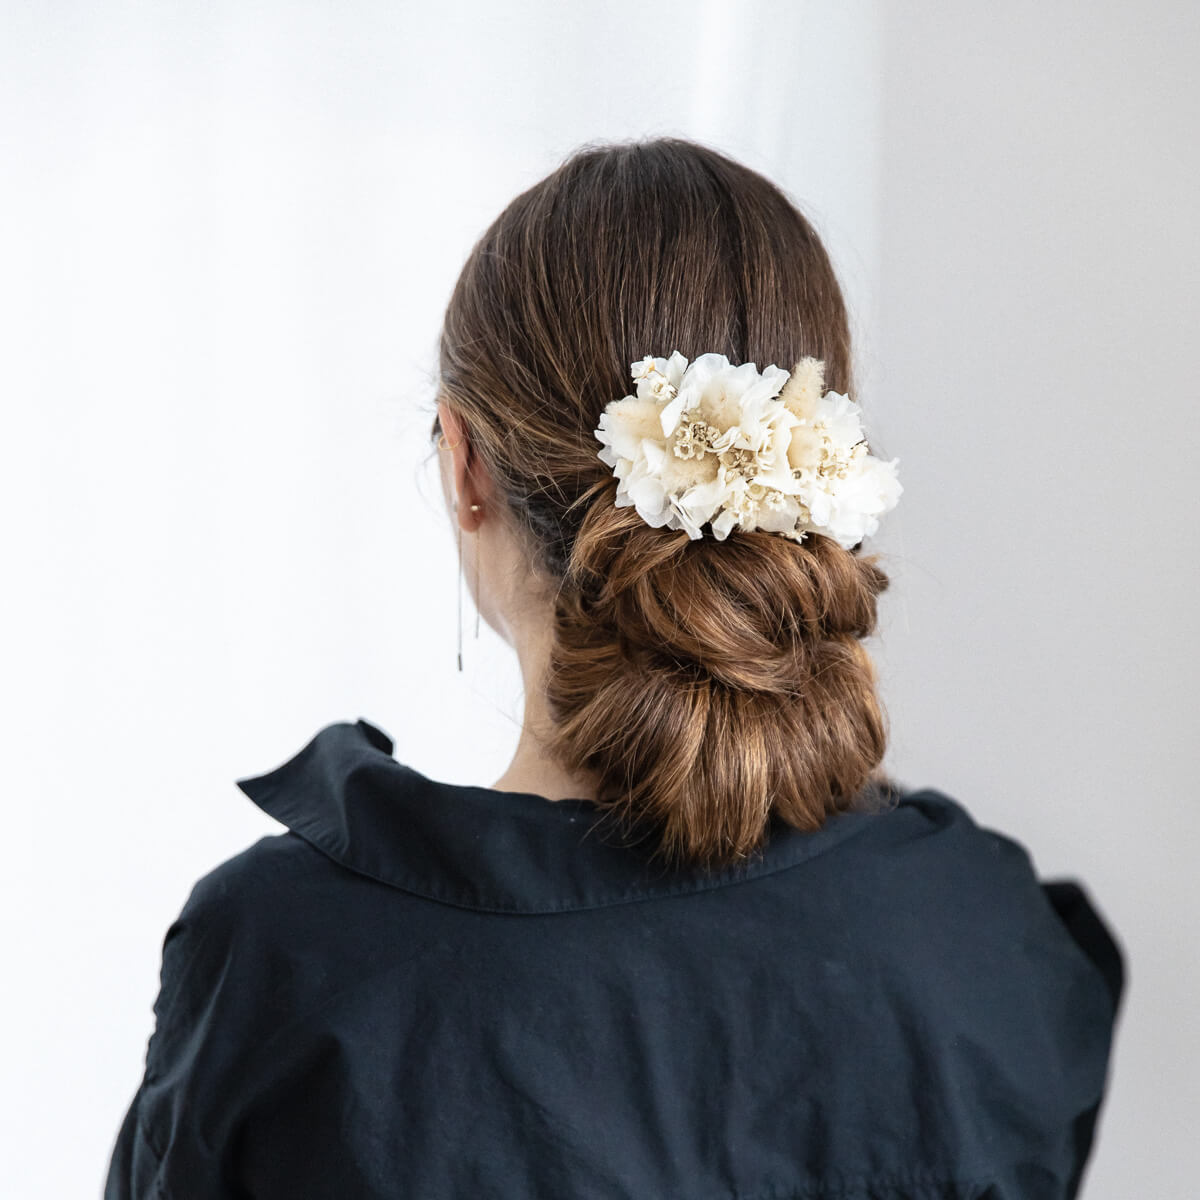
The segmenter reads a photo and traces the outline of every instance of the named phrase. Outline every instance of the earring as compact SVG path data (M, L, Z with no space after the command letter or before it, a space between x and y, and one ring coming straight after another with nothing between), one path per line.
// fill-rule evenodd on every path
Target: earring
M463 605L462 592L463 573L462 554L462 525L456 518L458 561L457 597L457 670L462 672L462 609ZM476 615L475 638L479 637L479 559L478 544L475 546ZM478 503L470 505L470 511L475 512L480 511L482 506ZM458 507L456 499L454 509L457 516Z
M438 436L437 443L438 447L442 449L448 449L452 450L457 448L461 444L461 440L452 444L447 441L445 433L441 432Z
M457 500L455 504L457 538L458 560L457 585L457 670L462 673L462 528L457 519Z
M481 609L480 602L480 557L478 541L475 543L475 600L476 612L474 636L478 641L480 628L480 613ZM481 511L482 506L478 504L471 504L471 512Z

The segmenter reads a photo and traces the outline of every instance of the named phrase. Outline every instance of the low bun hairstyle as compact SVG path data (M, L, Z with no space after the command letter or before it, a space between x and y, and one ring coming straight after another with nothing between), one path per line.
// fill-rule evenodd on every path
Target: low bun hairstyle
M664 858L714 871L736 865L761 849L774 819L811 832L832 813L872 802L887 739L872 663L861 641L876 627L876 600L889 581L874 560L811 532L801 544L773 533L734 530L725 541L648 526L632 507L615 507L616 481L600 458L594 431L605 405L631 392L630 364L646 355L724 353L732 362L791 367L807 355L825 361L825 388L852 393L850 341L844 301L826 252L808 221L774 183L712 149L678 137L586 146L509 204L475 245L457 281L445 315L440 345L440 399L462 418L470 442L528 544L531 562L553 583L554 630L545 690L554 725L548 751L567 769L599 780L597 803L627 825L651 830Z

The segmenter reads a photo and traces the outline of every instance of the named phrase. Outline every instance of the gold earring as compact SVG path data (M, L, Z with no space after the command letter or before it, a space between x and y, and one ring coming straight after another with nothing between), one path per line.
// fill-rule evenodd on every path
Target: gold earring
M454 506L456 516L455 521L457 545L458 568L457 574L457 671L462 672L462 529L461 524L457 519L457 499Z
M448 449L452 450L457 448L461 443L462 439L452 445L447 441L445 433L442 432L438 434L437 445L442 449Z
M462 609L463 605L462 592L463 573L462 566L462 524L456 520L458 561L457 598L457 670L462 672ZM479 559L478 546L476 546L475 556L476 604L476 614L475 637L479 637ZM475 503L470 506L470 511L475 512L482 510L482 505ZM457 500L455 500L455 511L457 514Z
M478 640L480 629L480 556L478 542L475 544L475 600L476 614L474 636ZM481 511L483 505L477 504L472 504L469 509L473 512Z

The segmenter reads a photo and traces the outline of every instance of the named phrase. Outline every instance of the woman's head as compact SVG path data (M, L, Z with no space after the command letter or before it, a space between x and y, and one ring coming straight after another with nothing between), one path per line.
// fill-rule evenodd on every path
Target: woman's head
M871 632L886 577L874 563L816 534L799 543L765 532L734 531L724 542L648 526L632 507L615 506L616 479L597 455L596 423L607 402L628 392L630 363L647 355L721 353L733 361L790 367L808 355L823 360L827 389L853 392L846 307L828 258L812 227L775 184L711 149L677 138L586 147L510 203L475 246L453 291L441 336L439 399L487 480L495 503L550 600L553 632L543 687L552 722L547 751L564 767L597 780L598 802L629 822L654 827L666 857L713 868L733 864L759 849L772 814L798 828L814 829L861 794L885 751L885 728L862 638Z

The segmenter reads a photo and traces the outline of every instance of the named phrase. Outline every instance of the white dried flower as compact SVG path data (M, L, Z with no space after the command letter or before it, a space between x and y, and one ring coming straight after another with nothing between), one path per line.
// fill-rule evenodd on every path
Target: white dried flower
M665 359L649 355L630 365L637 392L607 404L594 434L601 443L599 456L618 480L616 506L633 506L650 526L686 530L693 540L703 536L702 526L709 524L714 537L723 541L734 528L780 533L799 541L810 531L831 537L847 550L877 530L879 517L895 506L902 491L897 475L898 458L885 463L867 451L859 406L845 395L823 389L823 362L805 357L789 373L772 364L760 373L753 362L734 366L724 354L703 354L690 363L678 350Z

